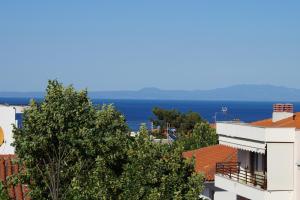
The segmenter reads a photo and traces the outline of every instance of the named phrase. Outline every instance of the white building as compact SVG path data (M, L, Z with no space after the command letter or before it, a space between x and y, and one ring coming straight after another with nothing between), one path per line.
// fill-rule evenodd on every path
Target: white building
M7 154L13 154L15 153L15 149L12 145L13 141L13 132L12 134L13 129L13 125L20 127L22 122L22 114L25 107L21 106L16 106L0 105L0 155Z
M300 200L300 113L293 113L293 105L289 104L275 104L273 107L273 114L272 118L252 123L228 122L217 122L216 127L217 133L219 137L219 143L228 146L238 149L238 162L229 162L217 163L215 178L215 186L224 190L220 192L215 192L214 199L219 200L251 199L258 200Z

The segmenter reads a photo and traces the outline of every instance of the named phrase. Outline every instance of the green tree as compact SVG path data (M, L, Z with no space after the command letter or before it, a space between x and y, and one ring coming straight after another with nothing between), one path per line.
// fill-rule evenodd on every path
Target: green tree
M147 129L142 125L140 129L140 135L135 140L132 146L128 150L128 162L125 166L125 169L121 179L124 184L124 191L121 196L121 199L194 199L198 199L200 192L201 194L203 183L203 177L194 173L194 163L183 159L182 156L183 147L176 145L171 145L154 143L149 140L147 136Z
M182 114L181 115L181 123L178 131L182 133L187 133L187 134L191 132L194 128L197 123L199 123L204 122L198 113L189 111L191 112L189 112Z
M16 152L21 162L25 163L26 167L22 182L30 183L30 194L33 199L66 199L72 192L71 183L74 179L79 180L83 180L87 179L86 173L94 166L96 157L100 155L98 143L102 144L103 135L118 132L127 132L127 127L124 117L119 114L112 106L105 106L98 110L93 107L87 95L87 91L75 91L72 86L65 88L61 84L56 81L49 81L44 101L40 104L32 101L29 108L25 110L23 118L23 127L20 129L14 127L14 133ZM101 149L101 153L106 150Z
M203 187L203 176L194 173L194 166L193 161L184 160L181 155L183 148L179 146L173 146L158 144L151 142L148 136L148 131L145 125L141 125L139 136L127 140L127 146L122 147L124 151L119 152L126 160L114 162L100 157L97 158L95 168L89 173L89 177L83 185L78 182L73 182L73 187L78 189L73 193L76 199L89 199L93 200L102 199L108 199L112 200L119 199L131 199L135 200L142 199L198 199ZM107 158L114 158L116 153L114 152L107 152ZM120 171L110 165L118 163L122 170ZM119 135L114 138L118 141L123 138Z
M166 110L161 108L155 107L152 111L155 116L155 118L151 120L155 126L160 126L162 130L163 129L167 127L167 124L175 128L179 128L180 127L181 113L174 109L172 110Z
M177 142L182 144L184 146L184 150L192 150L208 146L217 144L218 140L217 136L216 131L213 127L212 129L209 124L205 122L201 122L196 124L192 132L187 135L180 137Z
M155 118L151 119L152 123L153 122L154 126L160 126L162 131L168 127L176 128L178 133L182 134L186 134L192 131L196 123L202 122L203 121L201 117L198 113L190 111L186 113L182 113L174 109L170 110L162 109L163 108L154 107L152 111L155 117Z
M87 143L86 139L89 132L95 119L95 113L89 100L86 91L76 92L73 87L69 87L65 88L56 81L49 81L44 101L40 104L32 100L29 108L25 110L23 118L23 127L20 129L14 127L14 133L16 152L21 162L25 163L26 167L25 177L27 180L22 180L29 182L28 178L30 177L30 194L33 199L54 199L52 200L64 199L68 192L71 181L78 169L83 167L77 165L82 164L80 159L84 150L83 144Z
M180 143L184 148L184 150L191 150L212 145L217 144L217 137L215 129L211 128L209 124L201 118L199 114L195 112L182 113L176 110L166 110L159 108L153 108L153 114L155 115L155 119L152 119L153 123L158 126L162 127L162 129L166 128L168 123L170 127L176 128L176 133L177 139L176 143Z
M84 176L77 176L73 178L71 185L72 191L68 197L68 199L88 200L93 199L117 199L122 191L120 177L124 170L124 166L127 162L127 150L133 139L129 136L127 124L125 122L125 118L111 106L103 106L102 109L97 112L97 117L95 127L92 131L88 140L90 145L86 148L86 152L89 152L89 155L82 158L83 162L88 162L89 166L88 170L85 170Z
M29 184L31 199L72 199L76 200L107 199L197 199L202 187L202 177L193 173L193 163L183 159L181 155L183 148L179 145L164 145L152 143L149 139L146 127L142 126L140 136L133 138L128 135L128 128L125 119L112 105L105 105L100 108L95 108L87 96L87 91L76 91L72 86L66 87L56 81L49 81L44 101L37 103L32 101L29 108L24 112L22 128L14 127L14 133L16 152L21 163L25 164L25 169L19 181Z
M8 192L7 189L4 184L0 181L0 200L9 200Z

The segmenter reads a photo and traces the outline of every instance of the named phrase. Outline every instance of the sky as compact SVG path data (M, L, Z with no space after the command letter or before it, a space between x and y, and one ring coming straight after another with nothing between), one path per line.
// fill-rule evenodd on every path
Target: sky
M43 91L49 79L56 79L67 85L72 84L79 89L86 88L91 91L112 90L136 90L146 87L154 87L173 90L178 89L188 90L220 88L238 84L269 84L296 88L300 88L300 1L254 0L219 1L199 0L180 1L176 0L153 0L85 1L64 1L58 0L44 1L2 0L0 4L0 91Z

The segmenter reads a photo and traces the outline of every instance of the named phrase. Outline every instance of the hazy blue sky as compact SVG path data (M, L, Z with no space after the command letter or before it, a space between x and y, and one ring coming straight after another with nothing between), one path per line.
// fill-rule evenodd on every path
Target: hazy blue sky
M78 88L86 87L90 90L108 90L139 89L145 87L156 87L164 89L207 89L245 83L281 85L300 89L300 1L222 0L218 1L200 0L177 1L156 0L87 1L27 1L2 0L0 4L0 91L36 91L44 89L48 79L56 78L66 84L72 83Z

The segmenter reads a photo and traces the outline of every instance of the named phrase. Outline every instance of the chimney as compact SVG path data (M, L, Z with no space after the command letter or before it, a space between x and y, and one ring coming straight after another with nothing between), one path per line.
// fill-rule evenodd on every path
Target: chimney
M279 121L286 118L292 117L294 115L293 112L293 104L274 104L273 106L273 110L272 121L275 122Z

